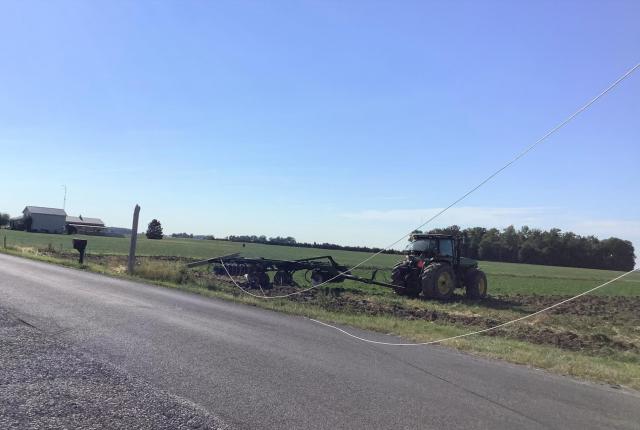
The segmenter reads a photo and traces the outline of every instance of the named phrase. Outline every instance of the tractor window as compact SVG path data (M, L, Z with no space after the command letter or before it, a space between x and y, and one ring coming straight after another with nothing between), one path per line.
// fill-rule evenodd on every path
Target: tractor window
M427 239L423 240L419 240L409 243L406 248L407 251L418 252L435 251L436 247L436 241L431 239Z
M453 244L452 240L448 240L446 239L444 240L440 240L439 243L439 254L443 256L448 256L452 257L453 255Z

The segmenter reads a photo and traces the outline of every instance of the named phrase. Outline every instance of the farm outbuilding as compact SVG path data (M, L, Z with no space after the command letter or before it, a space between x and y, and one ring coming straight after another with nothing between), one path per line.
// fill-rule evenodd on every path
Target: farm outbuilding
M66 230L68 234L103 234L105 231L105 224L101 219L95 218L83 217L81 214L79 217L67 216L66 219Z
M13 230L25 230L24 219L23 215L18 217L16 217L10 218L9 223L9 228Z
M38 232L62 234L77 234L104 235L107 231L104 223L101 219L85 217L81 215L77 217L72 216L68 216L64 209L53 208L34 206L27 206L23 211L23 216L10 219L10 228L14 230L23 230L33 232Z
M23 211L23 226L25 230L34 232L57 233L64 233L66 229L66 221L67 213L62 209L33 206L27 206Z

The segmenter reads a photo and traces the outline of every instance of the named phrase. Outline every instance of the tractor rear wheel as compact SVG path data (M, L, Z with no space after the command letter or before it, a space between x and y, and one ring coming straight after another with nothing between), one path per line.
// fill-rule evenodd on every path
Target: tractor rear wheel
M456 287L456 282L455 275L450 265L443 263L432 263L423 269L421 276L421 284L424 298L434 298L442 300L449 299L453 294Z
M474 299L485 298L487 294L487 285L488 287L486 276L482 271L474 268L469 270L465 278L466 297Z

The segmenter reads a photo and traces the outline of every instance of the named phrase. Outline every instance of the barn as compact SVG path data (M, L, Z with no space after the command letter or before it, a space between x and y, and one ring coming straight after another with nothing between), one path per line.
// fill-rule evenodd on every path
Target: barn
M101 219L95 218L83 217L81 214L79 217L67 216L66 219L66 230L68 234L90 234L97 235L105 233L105 224Z
M66 229L66 221L67 213L62 209L33 206L27 206L23 211L24 229L28 231L51 233L64 233Z

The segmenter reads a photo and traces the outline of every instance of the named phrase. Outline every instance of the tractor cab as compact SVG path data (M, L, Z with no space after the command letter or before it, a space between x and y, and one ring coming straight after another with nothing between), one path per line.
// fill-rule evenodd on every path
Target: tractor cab
M412 234L409 239L409 242L405 249L405 253L409 256L426 259L446 260L453 263L453 260L459 258L459 239L453 235L439 234Z

